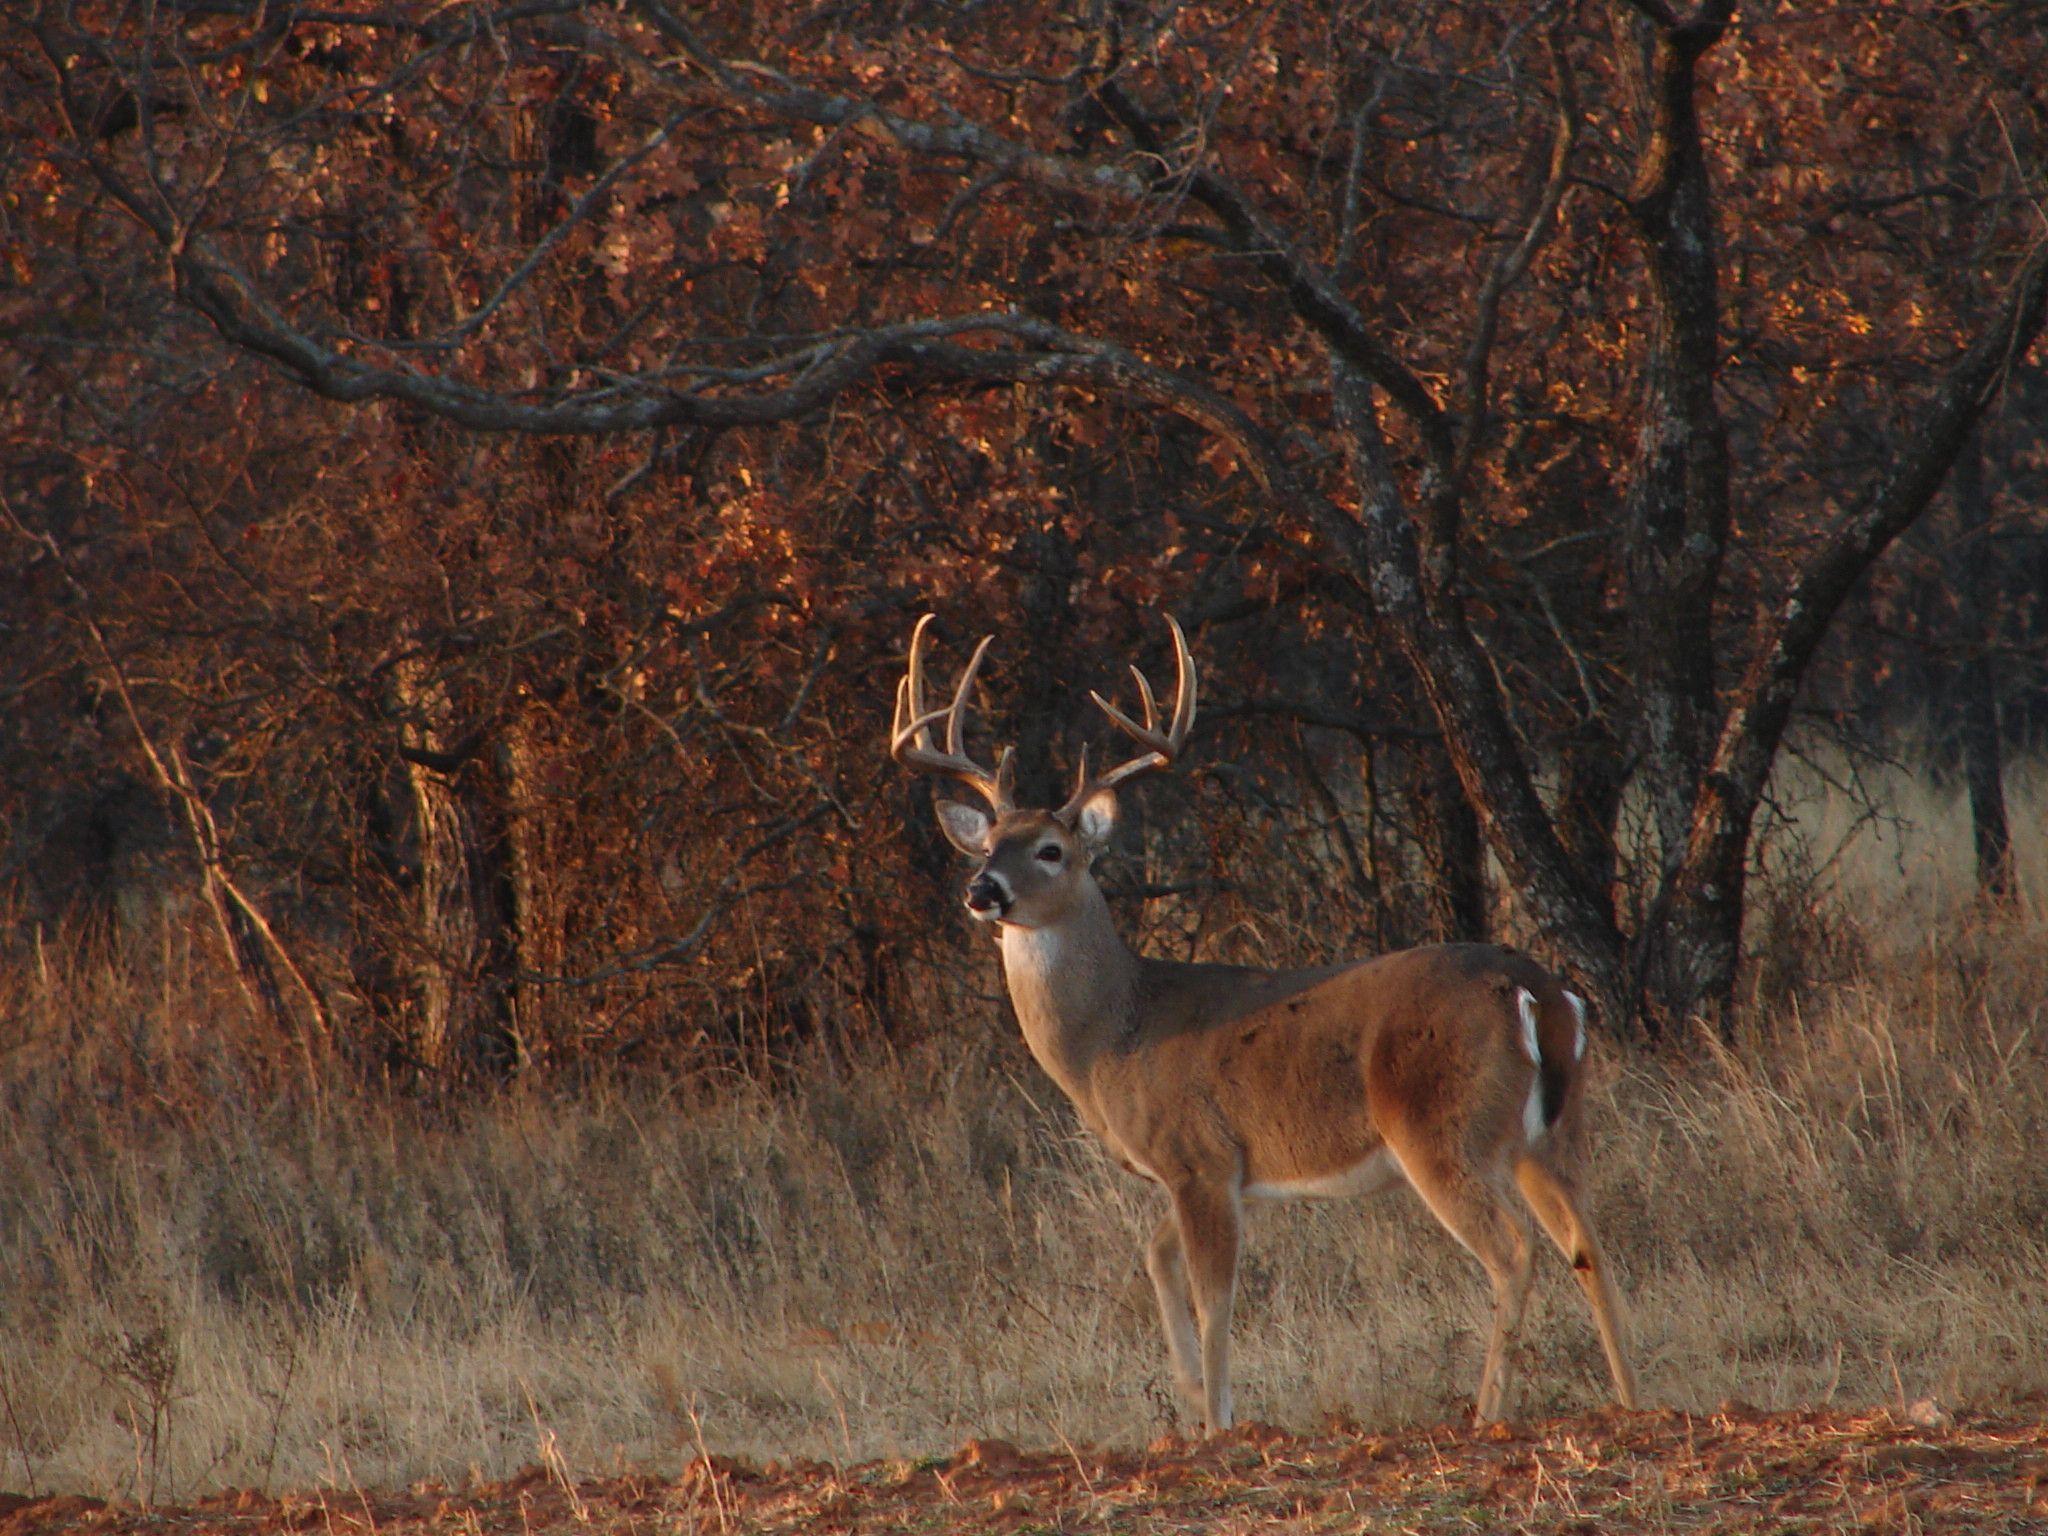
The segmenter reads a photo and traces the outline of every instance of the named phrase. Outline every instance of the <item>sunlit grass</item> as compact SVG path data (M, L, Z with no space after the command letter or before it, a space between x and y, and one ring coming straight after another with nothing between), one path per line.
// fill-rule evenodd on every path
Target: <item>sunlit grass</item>
M554 1446L576 1472L675 1463L702 1447L764 1459L929 1454L981 1434L1034 1443L1147 1440L1171 1420L1166 1372L1137 1251L1153 1198L1102 1160L1028 1059L1001 1009L981 1010L915 1050L854 1066L820 1055L776 1088L685 1089L649 1076L517 1092L458 1115L359 1090L309 1092L290 1061L254 1062L197 941L168 929L147 946L48 940L0 980L6 1114L0 1128L0 1484L162 1497L219 1485L380 1484L510 1470ZM1645 1397L1666 1405L1999 1401L2048 1387L2048 1081L2048 934L2031 907L1991 915L1971 897L1967 823L1957 799L1904 775L1877 796L1897 816L1856 826L1836 796L1787 792L1811 851L1775 867L1759 905L1759 974L1739 1038L1655 1059L1599 1058L1593 1117L1601 1131L1593 1207L1626 1280ZM1247 1259L1236 1372L1241 1416L1307 1425L1334 1408L1376 1425L1458 1414L1476 1383L1484 1286L1476 1266L1404 1198L1259 1215ZM1604 1403L1605 1371L1575 1289L1546 1257L1516 1393L1526 1413ZM2014 774L2022 879L2043 890L2040 777Z

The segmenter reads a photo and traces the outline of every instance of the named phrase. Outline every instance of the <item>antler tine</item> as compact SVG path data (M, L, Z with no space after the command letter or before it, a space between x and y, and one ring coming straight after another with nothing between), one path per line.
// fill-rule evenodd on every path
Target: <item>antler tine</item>
M1142 754L1092 778L1087 772L1085 752L1079 785L1061 815L1071 814L1092 794L1144 773L1169 766L1183 750L1195 719L1197 696L1197 674L1183 631L1170 614L1165 617L1173 638L1177 673L1174 711L1166 732L1159 732L1157 702L1149 681L1135 664L1130 669L1137 683L1144 719L1142 726L1096 691L1089 696L1113 723L1146 749Z
M906 687L921 705L921 679L909 676L900 681L898 712L891 732L897 736L916 735L916 745L922 750L937 751L928 734L929 727L943 720L947 722L947 744L944 752L955 757L964 757L962 716L976 673L994 636L983 638L972 658L949 704L936 709L917 708L915 713L909 713L902 707Z
M1141 670L1132 664L1129 669L1138 687L1144 712L1145 729L1149 731L1155 729L1157 716L1156 703L1149 681Z
M904 681L907 697L906 719L923 715L926 710L922 674L922 658L927 632L935 616L927 613L918 620L913 630Z
M947 716L947 732L946 751L953 756L964 756L964 710L979 670L993 640L993 634L982 637L962 674Z
M1177 754L1191 732L1195 716L1198 691L1198 677L1184 633L1171 615L1167 615L1167 621L1174 641L1176 666L1176 705L1173 719L1169 726L1169 738L1176 744L1174 749Z
M935 617L927 613L919 619L913 629L905 675L898 680L891 730L891 750L894 757L905 742L915 737L917 746L929 748L930 742L923 729L930 723L924 697L922 679L922 653L926 632Z
M1091 691L1090 697L1121 729L1148 744L1163 741L1156 730L1156 706L1148 681L1136 666L1129 669L1137 681L1144 713L1144 724L1139 725L1098 692Z
M981 795L999 816L1013 811L1007 752L994 773L975 762L964 753L964 714L976 677L994 637L985 636L973 653L947 706L936 709L927 707L923 689L923 644L934 615L926 614L914 628L905 676L899 680L891 729L891 757L905 768L953 778ZM945 747L942 751L934 743L929 729L942 720L946 722Z

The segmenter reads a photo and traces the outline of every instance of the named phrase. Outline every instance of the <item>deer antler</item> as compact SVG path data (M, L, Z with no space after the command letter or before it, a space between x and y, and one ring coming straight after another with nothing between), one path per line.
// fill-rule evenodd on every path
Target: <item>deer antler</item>
M912 635L906 674L899 682L891 731L891 758L907 769L953 778L984 798L999 818L1013 812L1013 751L1006 746L993 773L966 756L963 744L963 714L976 676L994 636L984 637L971 656L949 704L936 710L928 707L923 688L923 645L934 616L928 613L918 620ZM946 745L942 751L935 745L929 728L943 719L946 724Z
M1185 637L1175 618L1165 616L1173 638L1177 671L1176 693L1171 721L1163 735L1157 728L1157 708L1154 693L1145 675L1134 664L1129 668L1137 684L1144 717L1142 727L1097 692L1090 692L1093 701L1119 729L1147 750L1100 775L1091 776L1084 747L1076 791L1057 815L1061 820L1070 820L1090 795L1140 775L1169 766L1182 752L1194 723L1197 701L1197 674Z

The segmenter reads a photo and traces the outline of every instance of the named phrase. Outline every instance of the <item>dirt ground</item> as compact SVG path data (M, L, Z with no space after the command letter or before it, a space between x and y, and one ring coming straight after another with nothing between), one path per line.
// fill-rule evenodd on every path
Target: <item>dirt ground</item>
M1337 1420L1306 1436L1250 1424L1208 1442L1166 1438L1139 1452L1076 1447L1024 1452L1002 1441L974 1440L947 1460L879 1462L839 1469L815 1463L753 1465L699 1457L678 1478L632 1477L576 1482L538 1465L509 1480L457 1489L429 1483L391 1491L343 1489L279 1495L228 1493L180 1509L0 1494L0 1536L67 1531L237 1536L309 1531L325 1536L577 1532L823 1533L981 1531L1239 1532L1252 1530L1454 1532L2048 1532L2048 1402L2000 1418L1919 1405L1909 1412L1764 1414L1733 1403L1710 1415L1617 1412L1480 1430L1445 1425L1378 1435Z

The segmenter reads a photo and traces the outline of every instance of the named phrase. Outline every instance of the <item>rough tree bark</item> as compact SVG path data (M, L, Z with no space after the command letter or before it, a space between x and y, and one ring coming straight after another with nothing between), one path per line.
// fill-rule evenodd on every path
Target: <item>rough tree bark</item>
M548 799L540 774L540 759L533 721L525 711L515 709L496 731L493 744L493 764L504 824L497 833L502 845L501 880L505 903L511 974L498 982L505 992L509 1036L505 1070L522 1069L536 1052L546 1049L558 1037L557 992L545 979L563 975L567 955L565 921L559 886L549 875L556 867Z
M1716 714L1714 606L1729 524L1728 440L1715 393L1720 357L1716 232L1696 100L1698 63L1723 35L1733 3L1722 0L1684 24L1655 26L1640 87L1646 120L1627 207L1650 280L1650 323L1636 464L1623 511L1622 545L1627 592L1627 637L1635 660L1633 725L1639 769L1659 835L1662 872L1669 874L1683 858L1697 779Z
M1658 837L1659 891L1631 944L1634 989L1652 1026L1691 1013L1718 1013L1732 997L1740 948L1741 902L1724 881L1689 884L1685 903L1673 900L1685 862L1698 784L1717 715L1714 610L1730 517L1727 433L1715 395L1721 359L1716 233L1697 105L1699 65L1725 34L1733 0L1710 0L1682 21L1659 5L1644 5L1650 36L1639 89L1645 121L1626 207L1649 278L1651 318L1637 463L1623 513L1629 640L1635 659L1633 724L1638 762Z
M1559 746L1553 810L1560 840L1607 921L1621 931L1615 902L1618 867L1618 826L1627 780L1620 751L1596 720Z
M519 1051L510 995L504 981L509 943L498 862L485 840L485 819L476 805L474 743L457 744L449 695L422 656L407 653L387 668L387 705L396 723L410 800L415 867L413 950L415 995L408 1045L420 1070L432 1078L453 1081L475 1070L502 1077L516 1065Z

